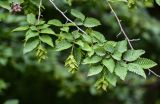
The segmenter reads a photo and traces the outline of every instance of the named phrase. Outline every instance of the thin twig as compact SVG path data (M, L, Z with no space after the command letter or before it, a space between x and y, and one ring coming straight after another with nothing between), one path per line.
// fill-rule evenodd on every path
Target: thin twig
M83 30L74 22L65 15L64 12L63 12L58 8L54 2L54 0L49 0L52 5L53 5L56 10L60 12L63 17L68 21L72 23L73 23L73 26L74 24L76 28L80 31L86 35L88 34Z
M41 21L40 20L41 14L41 12L42 0L40 0L39 6L39 10L37 22Z
M155 76L160 78L160 75L156 74L155 72L150 69L148 69L150 73L154 74Z
M121 24L121 20L119 19L116 13L109 2L106 0L109 6L115 17L117 21L121 31L127 40L129 45L132 50L134 49L130 41L130 40L124 30Z
M116 13L109 2L106 0L106 1L108 4L115 17L117 21L121 31L118 35L122 32L125 37L127 40L129 45L132 50L134 49L131 43L133 41L138 41L140 39L132 39L131 41L125 32L121 24L121 21L118 17ZM151 73L156 76L160 78L160 75L156 74L155 72L150 69L148 69L149 71L149 73Z
M132 42L136 41L140 41L140 39L131 39L128 41Z
M118 38L122 33L121 30L116 37Z

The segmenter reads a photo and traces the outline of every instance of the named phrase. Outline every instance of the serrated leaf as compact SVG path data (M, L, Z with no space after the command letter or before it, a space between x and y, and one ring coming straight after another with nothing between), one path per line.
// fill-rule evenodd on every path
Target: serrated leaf
M102 56L106 55L106 52L103 46L98 45L100 44L95 44L93 47L94 50L97 55Z
M140 65L142 67L140 68L147 69L152 68L153 67L157 65L158 64L153 61L149 59L145 58L139 58L133 63Z
M57 26L63 26L62 22L56 19L52 19L54 20L49 20L47 24Z
M74 51L74 56L76 61L78 65L81 63L82 57L81 49L79 48L75 48Z
M39 40L38 39L34 39L34 40L26 42L24 46L23 53L25 54L35 49L38 45L39 44Z
M116 50L117 50L122 53L126 51L127 51L127 40L125 40L117 42L116 46Z
M46 24L38 26L37 25L37 29L41 30L44 29L48 28L50 25Z
M90 58L93 54L94 56L95 50L94 52L93 48L91 48L92 50L87 52L87 53Z
M88 76L91 76L99 74L102 70L103 68L103 66L99 65L97 66L91 66L90 70L89 68Z
M92 43L92 39L91 36L87 35L82 35L84 41L86 41L88 43Z
M129 61L129 62L137 60L140 56L144 54L146 52L143 50L129 50L125 52L123 58L125 61Z
M160 0L155 0L158 5L160 6Z
M74 42L81 47L84 47L84 42L81 40L77 40L79 41Z
M125 67L121 66L118 62L115 67L115 71L114 71L116 75L120 77L120 79L125 80L127 73L128 70L127 67Z
M113 41L107 41L104 45L104 49L108 52L113 53L115 49L115 47L117 43Z
M100 62L102 59L102 57L94 55L95 56L85 58L83 61L83 64L91 64Z
M146 75L143 69L137 64L133 63L129 63L128 66L128 70L143 77L146 78Z
M31 13L32 14L28 14L27 17L27 22L30 24L35 24L36 23L36 19L35 15Z
M69 32L69 27L65 26L61 28L60 29L60 30L65 32Z
M60 51L65 50L71 47L72 45L72 44L65 40L63 40L56 43L56 51Z
M120 61L122 56L122 53L118 51L115 51L112 56L114 59Z
M51 37L47 35L42 35L41 37L40 35L40 40L45 43L51 46L52 48L53 46L53 42Z
M101 22L100 24L99 20L96 19L91 17L87 17L84 22L84 26L87 27L95 27L99 25L101 25Z
M76 30L72 32L72 34L74 38L74 39L78 39L82 34L77 30Z
M29 30L26 32L25 41L27 41L31 38L38 36L39 36L39 33L38 32L34 32L30 30Z
M29 28L34 31L37 31L37 27L35 26L30 26Z
M19 31L24 31L30 28L28 27L30 26L22 26L18 27L13 30L12 31L12 32Z
M82 50L89 51L87 52L94 50L86 43L84 43L84 47L83 45Z
M106 42L106 40L104 36L104 35L97 31L93 31L92 30L91 35L96 38L99 42Z
M42 29L40 32L40 33L47 34L55 34L55 32L53 30L49 28L45 28L46 29Z
M62 33L64 32L60 33L60 37L61 36L67 40L67 41L72 42L74 41L73 35L70 33Z
M117 76L116 75L111 73L107 73L106 78L107 80L111 85L115 87L117 82Z
M115 63L113 59L111 58L109 59L103 59L102 64L103 62L103 66L104 64L108 70L109 70L112 74L115 68Z
M71 14L75 17L79 19L81 19L81 21L84 21L85 18L84 13L83 15L80 11L73 9L71 10Z
M41 25L45 24L45 21L41 20L35 25Z

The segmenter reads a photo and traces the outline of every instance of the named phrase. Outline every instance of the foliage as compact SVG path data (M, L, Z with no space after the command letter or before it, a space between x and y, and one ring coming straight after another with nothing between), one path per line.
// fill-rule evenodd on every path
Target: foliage
M45 76L46 82L54 83L58 90L55 96L65 97L74 99L77 92L81 96L80 92L85 94L89 89L90 96L97 96L97 94L101 94L101 98L103 98L103 93L95 90L95 88L105 90L110 89L112 92L112 97L107 96L106 99L112 99L113 95L115 99L118 99L116 103L125 102L125 104L142 104L143 100L141 98L145 92L142 86L146 88L149 82L145 83L140 81L147 77L147 70L157 65L153 60L159 61L158 56L159 51L158 44L159 25L159 21L148 15L144 8L153 6L153 0L143 0L146 2L130 0L127 1L123 0L116 1L112 0L108 1L110 2L121 19L127 34L133 38L140 37L142 41L133 42L133 44L137 49L132 50L128 46L127 38L124 40L123 33L117 38L113 35L119 33L119 28L114 16L110 13L110 9L108 6L104 6L107 1L81 0L67 0L61 1L55 0L55 4L63 10L65 7L69 8L70 13L65 13L66 16L72 18L78 27L84 30L85 34L75 26L75 24L68 21L61 17L61 14L58 14L49 3L49 1L41 3L44 5L40 8L43 15L39 21L37 18L39 14L38 13L39 0L19 0L10 0L8 4L6 1L0 1L0 7L6 8L0 10L0 21L4 24L0 26L4 30L0 30L3 35L0 36L1 42L0 50L1 50L0 56L1 77L6 80L1 82L7 83L7 87L2 87L2 95L8 92L6 88L12 89L16 82L16 87L22 85L22 88L28 85L28 90L23 94L27 96L26 92L34 90L34 86L30 89L31 82L37 84L37 86L41 86L47 84L42 82ZM7 9L11 12L11 8L12 2L21 4L23 12L18 13L10 13L4 9ZM22 89L18 87L16 95L2 100L1 103L8 99L14 99L18 97L18 99L23 99L18 92ZM21 81L19 83L19 79L14 79L15 73L12 73L12 70L24 77L20 77ZM34 80L25 83L25 76L26 77ZM54 16L50 16L50 11L54 12ZM75 6L82 3L86 6ZM117 82L119 87L113 88L111 86L116 86ZM44 99L40 99L38 103L46 103L41 101ZM66 6L63 2L67 3L68 2L70 6ZM36 63L37 59L44 62ZM66 70L74 74L72 75L66 72ZM22 45L24 41L24 47L22 52ZM154 46L156 50L149 48ZM33 79L39 78L38 82ZM35 101L28 101L28 103L32 103ZM132 81L128 78L133 77ZM118 79L125 80L123 82ZM133 81L137 81L138 85ZM145 49L147 51L142 50L141 48ZM55 55L56 52L60 55ZM12 100L17 103L17 100ZM93 77L86 77L88 76L95 76ZM43 88L39 87L42 91ZM153 46L149 46L153 43ZM66 69L62 66L66 66ZM32 71L26 71L32 69ZM5 73L9 73L6 76ZM135 74L137 76L131 76ZM38 75L41 75L40 79ZM39 81L42 83L39 85ZM23 52L25 55L22 55ZM39 71L34 70L41 70Z
M39 61L46 59L47 57L46 45L55 48L56 51L63 51L71 48L71 52L66 60L64 65L68 67L69 72L74 73L79 69L78 61L79 59L79 65L82 61L82 64L86 64L90 66L89 73L88 71L88 76L100 75L100 80L98 80L96 86L98 86L98 90L101 87L105 90L108 85L107 79L111 79L106 75L112 74L108 76L118 76L121 80L125 80L128 72L129 71L146 78L145 71L144 73L143 68L148 69L157 65L156 63L148 59L144 60L139 60L144 58L139 58L146 52L141 49L136 50L132 49L131 50L127 48L127 40L118 41L118 42L114 41L110 41L105 39L104 35L99 32L94 30L94 27L101 25L100 21L92 17L88 17L79 11L74 9L71 10L71 15L75 17L75 23L66 17L63 13L61 14L72 23L63 23L58 19L52 19L47 22L43 20L36 20L36 14L26 12L27 14L26 18L27 25L19 27L13 30L13 32L20 31L27 31L25 35L25 40L23 52L24 54L28 53L32 51L36 51L36 55ZM132 0L127 1L121 0L124 2L128 2L128 7L130 8L134 5L136 5L136 1ZM73 53L77 53L77 48L79 49L81 55L77 61ZM23 3L26 5L24 0L13 1L7 1L10 3ZM109 80L110 85L115 85L117 80ZM85 27L85 31L82 31L79 26ZM53 1L51 0L51 2L56 9L58 10ZM41 10L41 2L40 5L39 10L39 14ZM72 27L78 28L78 31L72 28ZM52 37L56 38L55 43L54 41ZM56 27L56 30L52 29L52 27ZM59 28L58 32L53 32L58 30ZM100 87L101 83L104 83Z

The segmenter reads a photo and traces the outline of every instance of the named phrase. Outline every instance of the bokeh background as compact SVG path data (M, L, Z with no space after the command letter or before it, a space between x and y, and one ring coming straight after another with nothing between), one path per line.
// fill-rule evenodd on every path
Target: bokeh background
M95 80L94 77L86 77L83 73L88 71L86 66L81 66L81 71L73 75L67 72L63 64L65 59L67 55L67 52L63 52L59 53L55 52L53 48L48 48L48 56L49 58L39 64L33 53L23 55L23 44L24 40L25 32L12 32L12 30L25 22L26 18L24 13L32 12L36 13L37 11L38 0L25 0L25 3L20 5L23 7L23 12L14 14L3 8L0 8L0 104L160 104L160 78L156 77L150 73L146 69L147 80L137 76L130 74L125 82L119 81L117 87L109 88L107 92L98 91L94 88L94 84ZM124 3L120 2L116 2L112 3L113 7L122 21L123 26L126 32L131 39L136 38L140 39L140 41L131 42L136 49L142 49L146 50L146 54L143 56L154 60L159 65L151 69L160 75L160 7L152 0L148 0L149 2L142 3L138 1L136 7L130 8ZM72 3L72 8L77 9L84 13L87 16L94 17L100 20L103 25L96 28L94 28L104 34L107 40L120 40L124 39L123 35L116 37L120 30L113 14L111 13L109 8L103 0L55 0L58 7L63 11L67 10L66 15L73 19L69 12L71 8L67 3ZM42 13L44 20L48 20L54 18L59 19L65 23L66 21L53 7L48 0L43 0L43 4L45 8ZM0 1L0 6L1 6L5 0Z

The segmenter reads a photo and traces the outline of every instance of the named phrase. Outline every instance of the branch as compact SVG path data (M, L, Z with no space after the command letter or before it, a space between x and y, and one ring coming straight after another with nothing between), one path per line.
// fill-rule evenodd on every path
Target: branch
M75 25L77 29L86 35L88 34L83 30L74 22L65 15L64 12L63 12L58 8L54 2L54 0L49 0L50 2L58 12L60 12L63 17L68 21L72 23L73 23L74 27Z
M132 50L133 48L133 47L130 41L130 40L124 30L121 24L121 21L118 17L116 13L109 2L106 0L109 6L115 17L117 21L121 31L127 40L129 45Z
M41 10L42 0L40 0L39 6L39 10L37 22L39 22L41 15Z
M157 77L159 77L160 79L160 75L156 74L155 72L150 69L148 69L150 73L151 73Z
M125 32L121 24L121 21L118 17L116 13L109 2L106 0L107 4L108 2L109 7L113 13L117 21L121 31L117 36L119 36L122 32L123 34L127 40L129 45L132 50L134 49L131 43L133 41L137 41L140 39L132 39L131 41ZM160 75L157 74L153 71L149 69L148 69L150 73L151 73L156 76L160 78Z

